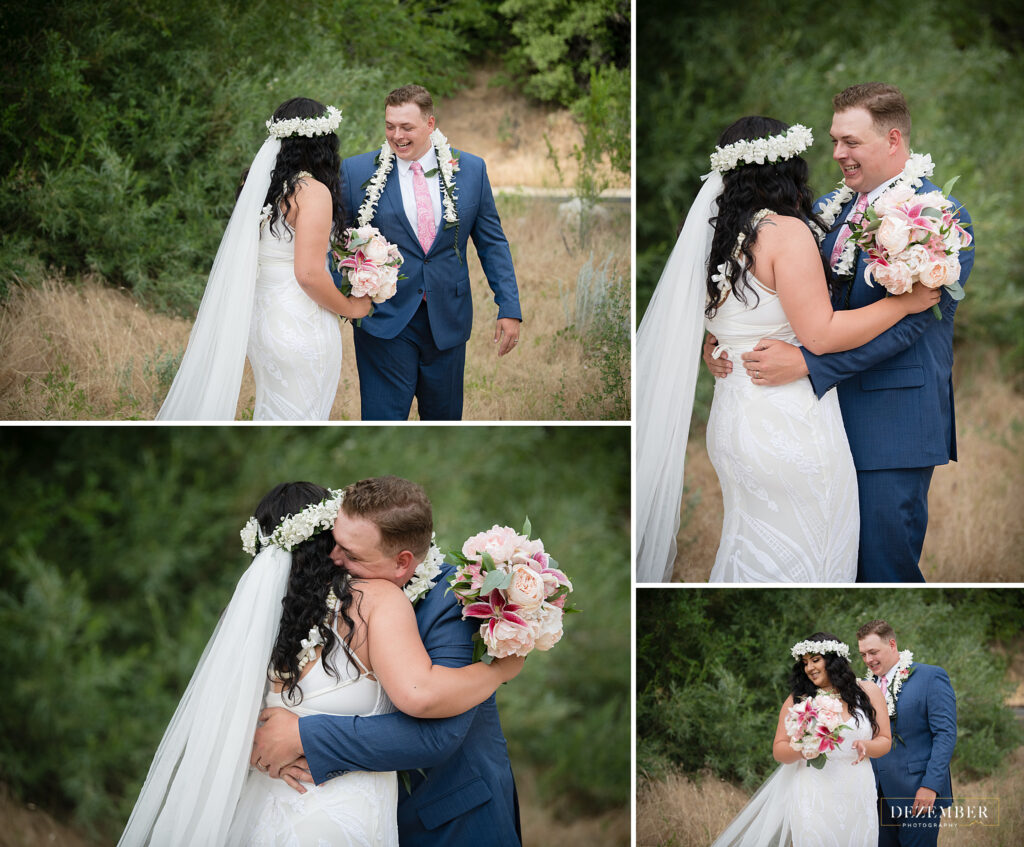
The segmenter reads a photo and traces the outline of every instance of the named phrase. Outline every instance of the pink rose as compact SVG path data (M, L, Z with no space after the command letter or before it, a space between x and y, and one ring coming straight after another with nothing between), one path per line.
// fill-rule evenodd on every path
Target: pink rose
M349 271L349 281L352 286L352 296L363 296L369 294L375 293L380 281L380 273L378 268L372 265L364 264L357 268Z
M389 259L389 244L381 235L374 235L361 249L367 260L378 265L382 265Z
M875 235L875 240L891 255L896 255L903 251L911 241L911 230L905 221L894 214L884 217Z
M483 552L487 552L496 563L508 562L519 545L521 538L515 531L506 526L494 525L491 529L469 538L463 545L462 552L467 559L479 561Z
M526 611L532 611L539 608L547 595L544 577L526 565L517 565L512 572L512 579L507 591L508 602L519 606Z
M563 613L561 609L545 602L540 611L539 617L531 622L531 628L535 641L535 649L542 651L550 650L561 638L563 633L562 625Z
M378 286L376 292L371 296L374 303L382 303L394 296L397 291L398 269L394 266L386 265L379 268Z
M480 633L491 655L497 658L501 658L514 655L525 656L535 647L535 641L531 627L525 627L502 619L487 621L481 626Z
M958 279L960 271L959 259L955 254L929 265L922 270L920 280L925 286L933 289L952 284Z

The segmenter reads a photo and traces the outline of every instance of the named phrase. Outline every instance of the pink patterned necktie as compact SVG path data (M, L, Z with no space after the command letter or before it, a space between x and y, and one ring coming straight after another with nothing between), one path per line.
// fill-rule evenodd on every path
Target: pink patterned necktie
M435 237L436 232L433 209L427 183L420 162L414 162L411 166L417 217L417 233L418 239L425 253L429 251Z
M861 220L868 203L867 194L861 194L857 204L855 208L844 224L839 236L836 241L832 252L830 264L834 269L847 242L851 236L850 223L857 223Z
M882 675L879 681L879 685L882 691L885 692L887 688L887 675Z

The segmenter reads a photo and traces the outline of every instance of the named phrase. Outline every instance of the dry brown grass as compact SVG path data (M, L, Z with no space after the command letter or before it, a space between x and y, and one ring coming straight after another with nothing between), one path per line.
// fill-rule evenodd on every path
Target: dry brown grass
M999 582L1024 580L1024 514L1019 507L1024 497L1024 396L1014 392L989 354L958 351L955 378L959 461L936 468L929 494L929 526L922 553L921 570L929 582ZM705 582L710 574L721 533L722 512L721 489L710 462L702 433L692 436L687 448L683 519L677 539L678 550L672 577L674 581Z
M52 278L41 287L17 289L0 311L0 419L17 420L152 419L167 388L160 386L154 367L167 352L183 350L191 323L146 312L126 293L114 290L94 278L73 283ZM600 395L605 388L582 341L571 334L558 334L570 323L577 276L588 255L574 246L572 229L558 224L558 203L546 199L509 197L498 200L504 226L513 250L524 318L518 350L498 360L492 339L496 309L474 249L468 251L475 310L474 332L467 349L465 418L471 420L536 420L572 418L584 395ZM629 218L626 204L609 204L610 217L594 232L592 244L614 251L619 277L628 281ZM350 329L343 327L344 364L332 420L359 419L358 382ZM239 417L251 416L254 394L252 377L247 365L238 406Z
M749 800L749 795L728 783L706 774L695 782L681 775L671 774L660 781L639 781L637 797L637 847L707 847ZM998 798L999 826L964 825L946 826L940 830L939 845L946 847L1016 847L1024 842L1024 805L1020 802L1024 794L1024 747L1020 747L1010 756L996 775L969 783L954 781L955 796L971 801L980 798Z

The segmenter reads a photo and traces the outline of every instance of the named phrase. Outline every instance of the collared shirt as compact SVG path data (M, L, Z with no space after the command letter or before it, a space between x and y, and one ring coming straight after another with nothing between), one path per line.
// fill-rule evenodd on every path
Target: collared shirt
M418 219L411 166L412 162L396 157L397 167L404 210L414 232L417 232ZM431 197L431 202L434 218L435 230L439 230L442 211L439 174L425 178ZM438 167L435 150L432 144L423 156L417 160L425 173Z
M868 193L868 204L871 205L887 190L892 187L896 181L903 177L904 172L902 170L899 174L884 182Z

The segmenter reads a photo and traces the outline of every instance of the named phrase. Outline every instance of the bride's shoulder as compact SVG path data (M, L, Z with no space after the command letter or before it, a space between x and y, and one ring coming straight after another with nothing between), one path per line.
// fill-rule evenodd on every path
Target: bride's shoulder
M809 227L801 218L770 212L761 218L761 224L758 229L758 241L763 241L767 246L810 248L817 252L817 244Z
M400 598L405 599L402 589L393 583L385 579L374 578L372 579L352 579L351 584L354 591L358 591L362 596L362 602L367 602L373 605L395 602Z

